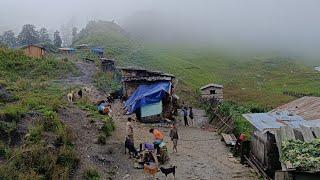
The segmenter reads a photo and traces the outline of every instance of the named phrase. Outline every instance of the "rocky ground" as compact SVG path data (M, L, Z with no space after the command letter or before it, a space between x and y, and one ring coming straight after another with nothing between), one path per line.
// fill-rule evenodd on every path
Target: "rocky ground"
M169 129L164 127L157 127L166 135L165 140L167 143L170 155L170 160L166 166L177 165L177 172L176 179L206 179L210 180L219 179L257 179L257 177L250 168L240 164L231 154L228 149L221 140L220 136L216 133L212 131L212 128L201 128L207 125L207 120L202 110L194 110L196 124L192 127L185 127L179 123L179 132L178 153L172 153L172 145L168 136ZM129 159L128 155L124 155L124 151L125 127L128 116L123 116L122 103L116 102L113 106L113 111L112 116L116 125L116 129L112 136L108 138L106 145L99 145L95 142L98 136L98 123L91 123L89 118L84 111L79 109L72 104L68 108L61 110L60 115L63 120L70 128L74 135L76 149L80 158L80 164L78 169L74 174L74 179L81 179L82 172L89 167L97 169L101 174L103 179L150 179L150 176L143 173L143 170L134 169L133 164L133 160ZM71 86L75 85L92 87L92 91L87 97L92 101L106 97L100 92L92 86L92 77L96 69L95 64L91 62L78 61L77 66L81 72L78 77L71 77L64 80L60 80L60 83ZM152 142L152 137L148 130L155 125L147 124L137 123L135 124L134 135L136 145L145 142ZM156 177L160 179L165 179L165 176L159 172ZM173 179L170 175L168 178Z

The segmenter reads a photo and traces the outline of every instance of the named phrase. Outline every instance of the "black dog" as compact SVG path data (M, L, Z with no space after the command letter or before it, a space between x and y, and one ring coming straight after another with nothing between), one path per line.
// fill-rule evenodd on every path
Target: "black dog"
M133 156L136 157L138 156L138 152L134 146L134 145L130 139L128 138L126 138L125 143L125 155L126 153L126 149L130 150L129 151L129 154L133 153L131 154L135 155Z
M167 175L172 173L175 179L175 174L177 166L174 166L170 168L166 168L160 167L160 171L164 174L166 175L167 178Z

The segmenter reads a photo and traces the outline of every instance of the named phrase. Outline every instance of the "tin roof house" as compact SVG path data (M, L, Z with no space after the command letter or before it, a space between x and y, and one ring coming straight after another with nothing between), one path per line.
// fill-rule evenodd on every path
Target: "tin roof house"
M287 167L287 164L280 162L281 148L282 141L285 139L297 139L308 142L316 138L320 138L320 97L304 97L278 107L266 113L261 113L243 114L243 117L252 125L253 129L250 146L250 158L256 160L258 166L261 166L261 169L265 169L270 177L274 177L277 170L278 171L286 171L292 167Z

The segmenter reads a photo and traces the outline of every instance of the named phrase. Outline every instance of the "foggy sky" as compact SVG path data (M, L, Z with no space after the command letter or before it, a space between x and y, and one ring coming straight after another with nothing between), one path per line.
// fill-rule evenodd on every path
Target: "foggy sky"
M6 30L12 29L18 32L23 24L31 23L39 27L45 26L52 31L60 28L62 24L66 23L72 20L76 26L83 27L88 20L114 20L120 24L125 26L128 18L133 14L143 11L157 13L164 21L168 21L167 26L162 31L180 32L189 36L200 34L208 40L229 44L233 43L242 46L279 49L307 54L319 54L320 42L320 1L316 0L0 0L0 32Z

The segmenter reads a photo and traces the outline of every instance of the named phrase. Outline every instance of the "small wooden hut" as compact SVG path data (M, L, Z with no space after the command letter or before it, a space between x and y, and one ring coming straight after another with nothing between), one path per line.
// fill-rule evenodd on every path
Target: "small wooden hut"
M115 60L113 59L100 58L101 66L103 71L106 72L113 72L115 69Z
M25 55L29 56L30 57L40 58L44 56L45 54L45 49L41 46L30 44L32 45L29 45L22 47L22 49Z

